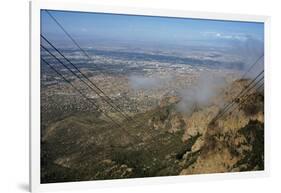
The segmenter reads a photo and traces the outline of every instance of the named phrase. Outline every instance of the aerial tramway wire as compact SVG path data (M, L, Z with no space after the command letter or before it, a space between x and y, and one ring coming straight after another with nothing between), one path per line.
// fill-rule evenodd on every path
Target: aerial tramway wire
M78 43L62 25L48 10L45 10L46 12L50 17L61 29L67 36L80 50L89 60L93 60L92 59L89 55ZM99 68L96 64L92 63L96 66L97 69L102 71L104 69Z
M254 88L263 80L264 80L264 77L260 78L248 91L248 92L238 98L241 98L238 103L234 103L225 111L226 112L222 114L217 120L224 117L227 113L227 111L229 111L228 115L229 114L233 112L232 108L233 106L235 110L237 107L238 106L240 105L240 101L244 101L244 99L249 97L252 93L252 89L256 90L260 89L263 85L263 82L258 88ZM235 108L235 104L237 104L237 105Z
M242 94L234 99L232 104L230 104L230 108L234 103L235 105L236 100L238 100L240 98L245 96L245 94L249 93L254 87L255 89L255 86L259 84L263 79L264 81L264 77L263 75L260 79L255 82L254 81L254 85L252 85L246 89L245 93L242 95Z
M102 95L98 92L90 85L84 80L79 76L70 68L66 65L56 56L47 48L45 46L41 45L41 47L53 57L68 70L76 77L81 81L88 87L93 91L107 103L113 108L116 110L114 106L106 100L104 99ZM121 114L121 115L127 119L128 119L125 115Z
M120 125L108 115L99 108L97 104L94 103L91 99L81 92L81 90L80 90L75 86L66 78L57 70L48 62L45 59L41 58L42 61L46 64L55 72L66 82L71 85L74 89L76 91L84 98L92 104L99 112L103 114L115 124L119 127L120 127Z
M101 89L92 81L72 62L59 50L46 38L42 35L40 36L61 56L72 66L81 74L83 78L85 78L91 85L95 87L98 91L96 91L97 90L93 91L100 96L99 97L112 107L113 109L122 115L122 117L123 117L128 120L132 120L132 118L128 115L127 114L122 112L122 109L119 108L117 104L116 106L114 102L109 96L107 96L105 92ZM100 91L103 95L97 92ZM91 87L90 85L91 89L94 89Z
M60 28L66 35L78 48L89 60L90 61L94 60L93 59L79 44L73 37L63 26L48 10L45 10L46 12L50 17ZM104 69L99 67L94 63L91 64L95 65L95 69L101 72L102 74L104 70ZM128 115L127 116L132 120L134 119ZM116 106L120 109L121 109L117 104ZM122 99L126 100L125 98Z
M243 74L241 79L244 79L246 77L247 73L248 73L252 70L254 66L258 64L262 57L263 59L264 55L263 53L250 67L247 71Z
M264 79L264 77L260 78L253 86L252 84L247 86L247 89L244 89L239 96L236 97L227 105L226 106L211 122L214 122L223 117L226 112L230 109L231 109L233 105L235 105L237 100L239 100L239 98L243 97L255 87L258 83ZM251 87L248 87L249 86Z
M231 114L238 108L247 101L247 100L251 95L252 94L254 93L251 93L249 94L243 97L245 98L240 101L242 102L238 102L240 103L236 106L235 107L234 109L229 112L229 114ZM258 90L264 86L263 82L259 87L256 88L256 90Z
M244 95L245 90L247 92L248 89L258 78L260 76L264 73L264 70L262 70L247 86L242 90L240 92L232 101L223 107L222 111L221 111L215 116L211 122L213 123L219 118L221 114L223 114L228 107L234 103L237 98L239 98L243 93Z
M104 112L99 108L97 104L96 104L88 97L84 94L75 86L71 83L72 82L68 80L57 70L48 62L45 59L41 58L42 61L46 64L61 77L62 77L64 81L71 85L80 95L96 107L96 109L106 117L111 120L114 124L129 136L135 139L136 141L143 142L143 141L137 138L129 133L118 123L111 117L105 112Z
M54 58L68 70L81 81L89 87L91 87L89 84L82 79L81 78L81 77L76 74L73 70L66 65L56 56L47 48L45 46L41 45L42 48L50 55ZM132 121L136 122L138 125L139 123L134 120ZM147 133L147 131L144 132Z

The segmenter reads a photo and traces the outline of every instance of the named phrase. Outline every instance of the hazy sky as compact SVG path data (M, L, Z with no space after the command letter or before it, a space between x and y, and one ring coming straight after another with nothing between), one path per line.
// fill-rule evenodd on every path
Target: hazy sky
M98 39L108 39L124 41L138 41L167 42L177 44L184 44L184 42L196 41L201 42L233 42L231 41L242 42L252 39L263 42L264 36L264 27L263 23L245 22L236 22L212 20L192 19L185 19L161 17L135 16L93 13L76 12L54 11L50 11L53 16L76 38L85 40L89 39L93 40ZM64 39L64 35L61 30L49 16L45 11L42 11L41 19L42 23L41 28L42 32L46 37Z

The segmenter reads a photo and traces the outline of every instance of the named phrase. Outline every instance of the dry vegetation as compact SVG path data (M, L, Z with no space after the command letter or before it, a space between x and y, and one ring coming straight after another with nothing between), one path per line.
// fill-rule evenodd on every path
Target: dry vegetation
M74 114L48 125L42 137L41 172L42 172L41 183L91 180L144 177L209 173L263 170L264 166L264 146L263 142L264 132L263 107L263 94L259 91L253 92L247 101L240 106L235 112L224 117L213 124L210 124L211 120L219 111L222 106L221 101L229 102L247 84L249 80L238 80L228 86L206 106L195 108L191 114L178 111L177 106L181 99L177 96L165 97L156 108L134 115L135 122L122 121L122 129L106 122L101 114L87 112Z

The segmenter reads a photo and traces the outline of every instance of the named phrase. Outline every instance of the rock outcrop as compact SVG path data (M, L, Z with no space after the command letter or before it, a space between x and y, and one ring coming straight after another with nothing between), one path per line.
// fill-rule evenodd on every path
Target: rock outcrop
M240 98L233 102L233 106L225 115L221 117L213 123L211 121L219 111L219 109L215 102L209 107L193 113L188 119L186 128L182 139L187 142L197 135L201 135L192 146L191 151L187 152L182 161L183 169L180 174L182 175L208 173L231 172L258 170L263 170L264 166L263 153L264 155L264 145L263 141L264 137L264 125L263 96L261 92L255 90L250 92L246 98ZM246 80L240 80L235 82L224 91L223 98L227 104L235 98L245 86L249 82Z

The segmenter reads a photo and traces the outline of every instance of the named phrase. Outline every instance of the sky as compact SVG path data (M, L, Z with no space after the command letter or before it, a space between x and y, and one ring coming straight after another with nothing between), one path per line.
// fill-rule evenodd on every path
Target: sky
M94 40L101 40L105 39L109 40L128 41L138 41L147 42L183 44L190 42L203 42L211 44L215 44L219 43L230 44L234 42L245 42L249 40L254 40L263 43L264 39L264 27L263 23L249 22L224 21L214 20L171 18L165 17L143 16L119 15L114 14L98 13L72 12L60 11L49 11L64 27L70 34L77 39L85 40L89 39ZM48 38L55 39L55 38L67 40L62 31L44 10L41 11L41 32Z

